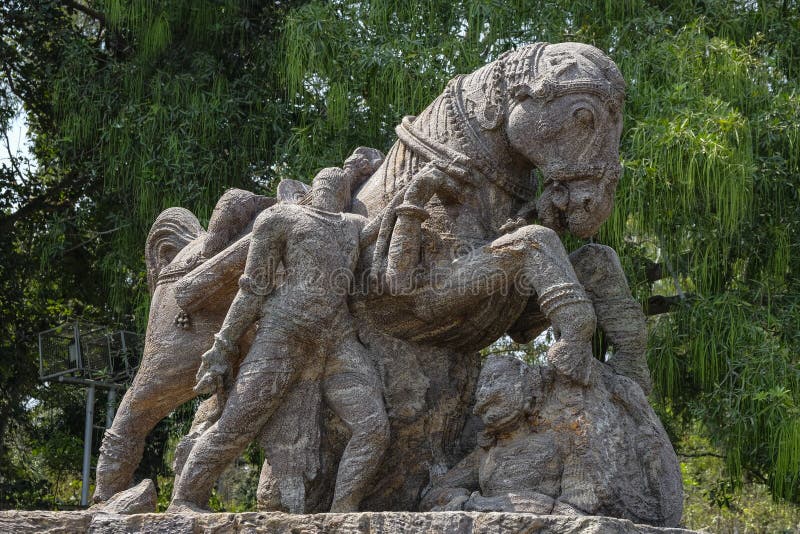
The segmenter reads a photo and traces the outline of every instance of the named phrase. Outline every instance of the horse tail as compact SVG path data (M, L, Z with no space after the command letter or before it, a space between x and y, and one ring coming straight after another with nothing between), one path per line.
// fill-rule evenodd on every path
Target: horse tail
M145 246L145 258L147 270L148 284L151 294L154 292L157 280L162 269L171 263L177 254L191 242L202 235L204 231L195 215L186 209L178 207L172 207L161 212L153 224L147 238Z

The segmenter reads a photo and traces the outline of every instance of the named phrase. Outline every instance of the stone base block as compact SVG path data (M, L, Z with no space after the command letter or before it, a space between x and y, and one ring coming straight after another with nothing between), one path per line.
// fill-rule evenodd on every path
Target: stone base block
M90 512L2 511L0 515L0 532L29 533L96 533L121 534L144 533L249 533L346 534L364 533L375 534L415 533L490 534L524 533L549 534L675 534L693 532L683 529L650 527L615 518L597 517L546 516L514 513L440 512L421 513L401 512L296 515L280 513L144 514L123 515Z

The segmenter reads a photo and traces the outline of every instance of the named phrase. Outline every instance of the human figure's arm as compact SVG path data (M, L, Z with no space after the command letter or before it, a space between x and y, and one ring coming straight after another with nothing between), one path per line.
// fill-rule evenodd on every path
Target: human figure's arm
M469 497L471 493L479 489L479 480L478 469L481 458L484 453L482 449L476 449L434 483L432 487L424 494L420 506L420 510L427 511L460 510Z
M227 313L221 329L215 336L214 344L201 358L201 365L197 374L197 384L194 389L198 393L212 393L218 390L229 373L229 360L238 350L237 344L244 333L259 317L265 298L274 289L277 270L282 258L286 243L286 237L292 224L292 218L284 215L284 208L277 207L263 212L256 220L254 225L244 273L239 280L239 289Z

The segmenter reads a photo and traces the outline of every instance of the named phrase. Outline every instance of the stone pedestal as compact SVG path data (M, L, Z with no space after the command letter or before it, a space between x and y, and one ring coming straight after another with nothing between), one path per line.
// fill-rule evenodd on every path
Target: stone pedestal
M689 533L693 531L675 528L660 528L635 524L626 520L604 517L576 517L507 513L445 512L418 513L402 512L295 515L281 513L149 514L122 515L85 512L6 511L0 513L0 532L29 533L107 533L111 534L148 533L261 533L348 534L361 533L380 534L409 533L497 534L518 533L561 534L603 533L608 534L670 534Z

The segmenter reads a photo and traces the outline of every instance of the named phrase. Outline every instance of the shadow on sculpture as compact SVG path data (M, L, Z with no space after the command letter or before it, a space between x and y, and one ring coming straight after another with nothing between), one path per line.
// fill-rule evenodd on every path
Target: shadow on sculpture
M601 408L625 399L625 409L608 408L607 417L623 428L646 411L650 380L645 360L646 326L640 306L632 297L615 251L600 245L587 245L568 255L558 235L566 231L584 239L594 235L611 212L620 170L619 156L624 82L614 63L592 45L537 43L508 53L471 74L455 77L436 100L416 117L406 117L397 128L398 139L379 166L359 185L329 180L329 193L344 200L333 206L302 205L304 188L287 182L279 202L238 190L225 193L205 233L189 211L172 207L157 218L146 244L148 275L153 295L144 356L139 373L102 445L95 498L99 504L129 487L148 431L175 407L192 398L199 367L200 390L216 392L198 410L193 429L178 449L176 499L200 508L216 473L249 441L259 437L272 459L261 473L260 506L298 511L418 509L420 494L474 449L476 436L469 423L480 365L478 351L506 333L524 343L551 325L557 339L546 355L554 393L544 405L565 424L592 420ZM357 391L364 392L369 412L378 418L376 442L351 490L343 491L343 476L366 414L347 415ZM584 480L601 504L613 501L601 492L618 490L590 471L598 464L567 461L561 452L543 456L536 440L560 439L554 430L530 434L543 466L562 462L561 481ZM638 489L646 501L680 502L680 486L674 487L677 461L662 465L668 484ZM626 496L622 513L550 490L539 493L578 512L639 514ZM599 327L614 348L607 364L592 359L591 338ZM641 513L641 521L677 523L678 515ZM313 296L320 275L337 295ZM651 464L646 452L645 457L614 466L623 472L630 466ZM358 372L350 372L344 355L356 355ZM344 369L337 378L326 371L324 361ZM337 212L349 202L351 214L323 215L319 210ZM595 396L599 407L575 400L583 396ZM327 403L320 403L319 383L323 384ZM668 443L660 455L675 458ZM490 476L485 499L494 498ZM267 262L258 273L250 271L257 262ZM656 418L650 431L663 433ZM608 457L629 455L608 449Z

